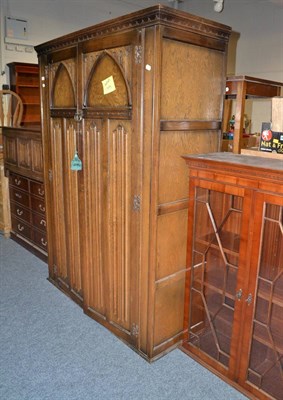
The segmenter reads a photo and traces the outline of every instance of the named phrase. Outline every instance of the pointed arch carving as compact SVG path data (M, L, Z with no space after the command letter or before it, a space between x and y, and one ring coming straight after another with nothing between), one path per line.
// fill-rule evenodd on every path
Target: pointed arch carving
M72 108L76 107L76 100L74 87L69 73L66 67L62 61L59 66L57 70L54 78L52 90L51 95L51 107L56 108Z
M130 108L132 103L130 88L124 73L121 67L115 58L111 54L104 50L97 59L92 68L89 75L84 96L84 106L87 108ZM102 81L112 76L113 78L115 89L109 93L105 94L104 93Z

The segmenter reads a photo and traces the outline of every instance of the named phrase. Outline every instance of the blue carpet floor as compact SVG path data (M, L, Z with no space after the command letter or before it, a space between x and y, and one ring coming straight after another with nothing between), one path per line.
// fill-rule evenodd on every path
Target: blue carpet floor
M179 350L175 350L152 364L148 363L103 327L85 315L78 306L47 281L47 265L10 239L6 239L0 234L0 251L1 260L0 283L1 292L0 349L1 353L0 368L0 400L147 400L243 400L247 398L225 383Z

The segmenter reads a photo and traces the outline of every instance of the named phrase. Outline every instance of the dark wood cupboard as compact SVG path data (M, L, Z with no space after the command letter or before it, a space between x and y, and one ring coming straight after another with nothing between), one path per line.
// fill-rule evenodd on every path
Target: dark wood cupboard
M203 155L185 156L185 160L189 168L189 192L187 270L186 284L184 326L186 332L182 347L183 350L252 398L263 399L282 399L283 387L283 335L283 164L281 160L250 156L221 153Z
M3 137L4 161L5 174L9 179L9 192L11 219L11 237L39 257L45 261L47 260L47 242L46 227L45 206L45 190L43 182L43 158L41 134L40 128L23 128L2 127Z
M49 275L51 281L81 305L86 313L116 334L148 360L154 359L180 343L183 335L183 310L186 263L187 189L186 169L181 154L218 151L221 141L221 121L226 72L226 51L231 28L170 8L159 5L93 26L37 46L40 67L43 122L44 177L46 190Z

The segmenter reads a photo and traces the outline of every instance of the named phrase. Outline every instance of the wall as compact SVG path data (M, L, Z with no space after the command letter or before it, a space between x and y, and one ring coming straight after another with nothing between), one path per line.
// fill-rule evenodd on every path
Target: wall
M0 57L0 70L3 71L0 80L0 85L9 81L6 64L12 61L37 62L37 56L32 46L71 32L117 16L132 12L155 4L159 2L168 5L174 4L167 1L149 0L0 0L0 20L1 24ZM283 82L283 0L225 0L223 12L217 14L213 9L213 0L184 0L178 7L183 10L231 26L233 31L229 46L227 72L229 74L248 75ZM4 26L5 16L20 17L28 20L28 45L7 45L4 41ZM270 103L264 101L258 110L250 109L249 113L253 115L252 121L259 119L262 121L270 118ZM258 123L253 129L259 130Z
M184 3L183 9L202 16L231 26L233 31L229 46L227 70L227 74L234 75L244 75L251 76L283 82L283 0L224 0L224 10L220 13L214 12L213 8L214 4L212 0L189 0ZM249 100L246 104L246 112L249 119L251 119L251 132L260 132L262 122L269 122L271 118L271 101L262 99L254 101Z

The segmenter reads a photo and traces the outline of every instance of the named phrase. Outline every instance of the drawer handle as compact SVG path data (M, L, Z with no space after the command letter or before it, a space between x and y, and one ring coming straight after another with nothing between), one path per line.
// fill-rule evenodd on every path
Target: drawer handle
M25 229L24 226L23 226L19 224L18 223L17 227L20 232L21 232Z
M16 178L15 177L14 181L17 186L21 185L22 181L20 179Z
M42 196L44 195L44 190L43 190L40 188L38 188L38 194Z
M23 210L17 209L16 212L18 216L21 216L23 214Z
M45 240L43 239L45 238L41 238L41 244L46 247L47 245L47 241Z
M42 225L46 227L46 221L42 219L40 222L40 225Z
M45 212L45 207L41 204L39 204L39 209L43 212Z
M18 199L22 199L22 195L18 193L15 193L15 197L20 198Z

